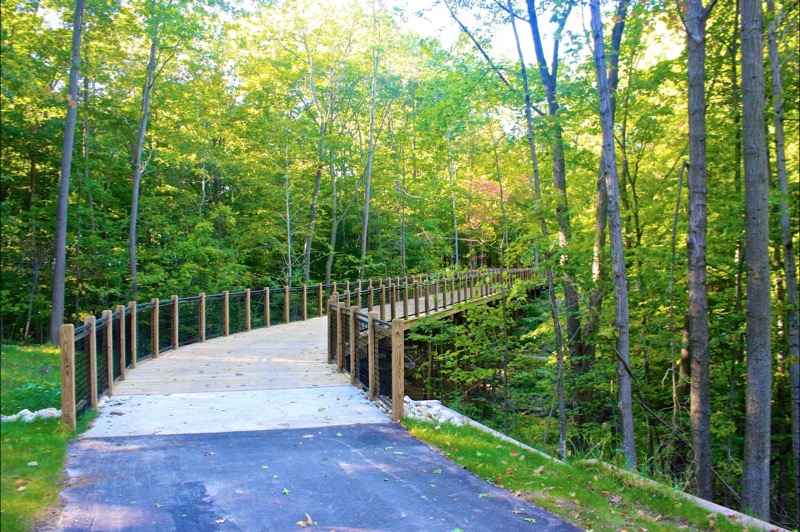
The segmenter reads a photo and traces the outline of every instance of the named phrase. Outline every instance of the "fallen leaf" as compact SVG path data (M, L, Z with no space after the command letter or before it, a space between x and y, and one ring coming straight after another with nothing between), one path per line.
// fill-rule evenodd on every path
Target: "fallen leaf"
M221 519L215 520L215 523L218 524L222 524L226 522L227 521L223 518Z
M543 465L534 470L534 474L537 475L538 475L542 474L545 469L545 466Z
M19 486L16 491L19 492L25 491L27 489L26 486Z
M485 493L481 493L477 495L479 496L477 497L482 498L488 498L489 496L489 494Z
M291 493L289 489L285 488L283 488L282 493L283 495L287 495Z
M306 519L306 521L298 521L296 524L301 527L314 526L312 525L316 524L309 515L310 514L305 513Z
M515 457L519 456L520 453L516 451L512 451L509 453L511 457Z
M518 515L527 513L523 510L514 510L512 513Z
M213 456L217 453L213 452L204 452L203 456Z
M533 518L523 518L524 521L531 523L536 523L536 520Z

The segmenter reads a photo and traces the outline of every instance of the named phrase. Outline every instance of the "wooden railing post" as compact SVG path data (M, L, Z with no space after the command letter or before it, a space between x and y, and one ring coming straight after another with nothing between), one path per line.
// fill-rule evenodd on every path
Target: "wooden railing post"
M72 430L76 429L76 407L75 384L75 337L73 324L62 324L60 330L61 368L61 395L62 425Z
M438 311L438 293L439 295L438 279L436 279L435 281L434 279L433 290L433 307L434 311Z
M137 305L136 301L129 301L128 305L131 309L130 324L131 322L131 336L130 340L131 356L131 368L136 368L138 361L138 327L137 323L138 317Z
M359 278L359 280L357 284L356 301L355 307L356 305L360 310L362 307L361 301L362 291L362 282Z
M306 317L308 316L307 311L307 285L303 283L302 288L302 320L305 321L309 318Z
M373 309L374 305L374 292L373 281L369 279L368 288L368 298L367 307L368 313L371 313Z
M379 311L381 320L386 320L386 287L381 279L379 286L380 293L379 295L380 307Z
M125 315L125 306L121 305L118 305L116 310L120 312L119 331L118 335L120 343L119 364L120 362L120 380L124 381L126 377L126 365L127 361L126 352L126 338Z
M420 313L419 304L420 300L419 295L419 281L414 281L412 288L414 300L414 315L419 318Z
M96 326L96 318L93 316L84 316L84 323L89 325L89 347L88 351L89 363L90 404L93 410L97 408L98 400L98 385L97 362Z
M339 345L334 345L332 330L333 330L333 322L334 316L338 317L337 312L331 312L329 308L327 309L328 319L328 342L327 363L330 364L333 362L333 355L338 346ZM332 305L338 305L338 294L334 292L331 296L327 303L328 307Z
M264 313L265 327L270 327L271 323L270 302L270 291L269 287L264 287L265 295L265 304Z
M245 291L245 331L247 332L251 331L251 291L248 287Z
M179 301L177 295L172 295L171 297L173 310L172 317L172 350L177 350L180 342L179 335Z
M392 409L391 416L393 421L398 422L403 418L404 412L404 376L405 372L404 355L404 341L403 320L397 319L392 321Z
M107 328L107 332L105 336L106 341L103 347L107 363L108 396L113 395L114 387L113 353L113 337L114 331L113 329L112 310L103 310L101 314L102 316L106 317Z
M159 312L160 302L158 298L154 298L150 301L153 303L153 310L151 324L151 331L153 358L158 358L159 354L159 340L160 342L159 333Z
M429 314L430 312L430 282L428 279L425 283L424 302L425 300L425 314Z
M199 305L199 330L200 342L203 343L206 341L206 293L200 293L199 296L200 300Z
M223 291L223 336L229 336L229 291L225 290L227 291Z
M372 311L369 313L368 328L368 396L370 400L376 400L377 396L377 384L375 342L375 321L378 317L378 312Z
M357 319L356 312L360 309L356 306L352 306L350 309L349 331L350 345L350 385L356 385L357 348L357 340L358 334Z
M324 292L324 288L322 283L318 283L318 317L323 317L323 316L327 309L323 308Z
M348 308L351 306L351 298L350 285L349 281L345 281L345 294L346 304Z
M286 284L284 288L284 323L288 324L291 320L290 307L291 302L290 295L290 285Z
M390 282L389 291L390 289L390 319L393 320L396 318L396 311L397 285Z
M343 327L343 319L344 311L343 313L344 304L340 302L337 305L336 313L337 311L337 371L342 374L344 370L344 348Z
M404 294L403 303L403 319L407 320L409 315L409 310L408 306L409 300L409 296L407 276L403 285Z

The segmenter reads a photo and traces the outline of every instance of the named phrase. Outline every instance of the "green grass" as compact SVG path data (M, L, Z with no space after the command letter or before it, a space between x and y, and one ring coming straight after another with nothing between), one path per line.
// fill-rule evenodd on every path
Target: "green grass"
M27 423L20 421L3 423L0 429L0 528L3 532L30 530L47 509L55 504L62 486L63 468L67 442L78 434L63 428L58 418ZM3 345L0 354L0 385L4 414L13 414L24 407L32 411L53 406L60 409L60 376L58 348L48 346L26 347ZM84 430L93 416L85 415L79 421L78 432ZM29 462L37 462L37 466L28 466Z
M483 432L473 427L444 424L437 431L432 423L404 420L412 435L440 449L450 460L483 478L551 512L580 527L597 531L627 530L670 531L681 529L727 531L744 529L724 516L715 516L703 508L685 499L669 488L650 486L636 478L596 464L577 462L561 465Z
M0 349L0 406L0 413L11 416L24 408L34 411L50 407L60 408L60 358L59 349L54 346L26 346L4 345Z

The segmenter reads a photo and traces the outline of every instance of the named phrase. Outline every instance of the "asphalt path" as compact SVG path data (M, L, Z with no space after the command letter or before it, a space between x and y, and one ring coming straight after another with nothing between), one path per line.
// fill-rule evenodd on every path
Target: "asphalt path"
M466 471L411 435L349 383L349 378L332 370L325 362L325 319L263 329L176 350L136 367L101 407L94 425L68 446L66 487L61 494L61 510L47 526L47 530L82 531L295 531L301 529L336 531L392 530L401 531L461 531L574 530L578 529Z

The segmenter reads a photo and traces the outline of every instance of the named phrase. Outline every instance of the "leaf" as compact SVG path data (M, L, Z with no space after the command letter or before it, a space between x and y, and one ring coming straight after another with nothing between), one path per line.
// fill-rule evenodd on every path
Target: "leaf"
M283 495L287 495L291 493L289 489L287 488L283 488L282 493Z
M545 466L543 465L534 470L534 475L541 475L545 469Z
M305 513L306 519L305 521L298 521L296 524L301 527L303 527L312 526L316 524L309 515L309 514Z
M536 523L536 520L533 518L523 518L524 521L531 523Z
M431 472L434 474L441 474L442 472L442 470L440 469L435 469Z
M489 494L485 493L481 493L477 495L479 496L477 497L482 498L488 498L489 496Z

